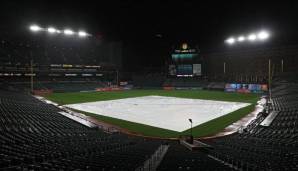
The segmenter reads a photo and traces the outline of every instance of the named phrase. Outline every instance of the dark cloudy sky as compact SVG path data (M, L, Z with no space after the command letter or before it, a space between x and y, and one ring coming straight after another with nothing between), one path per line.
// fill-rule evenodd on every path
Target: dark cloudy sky
M263 29L269 29L272 33L272 37L269 44L293 44L298 43L298 1L211 1L203 2L188 0L184 0L176 1L172 0L156 1L152 0L148 1L121 0L117 1L113 0L81 1L83 0L73 1L7 1L3 0L1 2L1 29L12 30L13 27L23 28L31 23L37 23L45 26L52 25L58 27L82 28L94 35L101 35L106 39L113 39L128 42L128 44L144 51L148 51L154 48L159 48L166 49L179 42L191 42L198 45L202 51L214 50L219 51L225 48L224 40L231 35L237 35ZM155 37L158 33L162 37Z

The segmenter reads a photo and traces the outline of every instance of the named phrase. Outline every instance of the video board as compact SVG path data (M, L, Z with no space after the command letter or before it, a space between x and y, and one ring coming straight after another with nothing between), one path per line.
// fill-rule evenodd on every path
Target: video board
M193 75L193 69L191 64L180 64L182 65L177 65L177 75Z
M176 47L174 51L172 52L171 57L172 61L176 63L183 62L188 62L193 60L197 58L198 56L198 52L196 48L192 47L186 43L184 43L180 46Z

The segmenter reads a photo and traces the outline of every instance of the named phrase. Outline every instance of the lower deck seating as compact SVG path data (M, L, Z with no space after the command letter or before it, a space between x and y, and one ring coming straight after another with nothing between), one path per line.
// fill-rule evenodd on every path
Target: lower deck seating
M298 170L298 113L297 109L298 103L298 93L292 93L298 90L298 85L294 86L285 87L281 89L277 88L272 93L273 106L272 109L279 112L278 114L270 125L265 127L261 125L259 125L250 130L243 133L216 139L211 143L215 149L210 152L210 154L226 162L231 163L241 169L246 170Z
M155 151L162 143L160 140L148 139L133 137L121 134L109 134L97 129L91 129L65 117L58 113L60 109L48 104L45 104L30 96L19 92L14 92L0 89L0 170L106 170L134 170L143 164ZM272 96L273 106L269 108L279 113L268 127L264 127L258 124L265 118L262 113L241 133L236 133L232 135L206 141L214 148L204 152L196 151L192 152L174 142L170 142L170 147L162 162L157 169L158 171L173 170L298 170L298 85L295 84L283 85L276 85L272 92Z
M149 140L119 134L108 134L100 130L88 128L58 113L59 109L51 105L45 104L30 96L25 94L3 91L0 90L0 161L0 169L9 170L97 170L133 170L142 165L144 161L148 159L160 145L161 141Z

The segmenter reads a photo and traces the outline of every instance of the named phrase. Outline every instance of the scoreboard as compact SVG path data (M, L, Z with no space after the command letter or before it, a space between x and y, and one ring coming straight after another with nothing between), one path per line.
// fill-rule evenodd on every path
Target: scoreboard
M201 76L202 74L202 61L199 55L199 50L190 46L186 43L183 43L183 44L177 47L172 51L171 56L170 63L168 66L168 74L171 76L186 77Z

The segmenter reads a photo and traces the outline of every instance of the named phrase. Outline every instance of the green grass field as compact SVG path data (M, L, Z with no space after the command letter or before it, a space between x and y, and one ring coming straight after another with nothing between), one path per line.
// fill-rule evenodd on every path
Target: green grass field
M87 102L109 100L124 98L145 96L152 95L167 96L176 97L197 99L214 100L226 101L241 102L251 103L251 105L240 109L228 114L205 123L194 127L193 130L193 135L196 137L200 137L214 134L220 131L232 123L240 119L249 113L253 110L257 100L258 100L259 96L255 94L249 94L229 93L218 91L196 90L177 90L173 91L161 90L131 90L127 91L101 92L87 92L65 93L54 93L50 95L46 96L46 98L57 103L61 105ZM178 132L170 130L154 127L147 125L136 123L110 117L88 113L80 111L101 121L115 125L129 130L133 132L147 136L150 136L166 138L175 138L181 135L187 135L190 133L190 129L183 132Z

